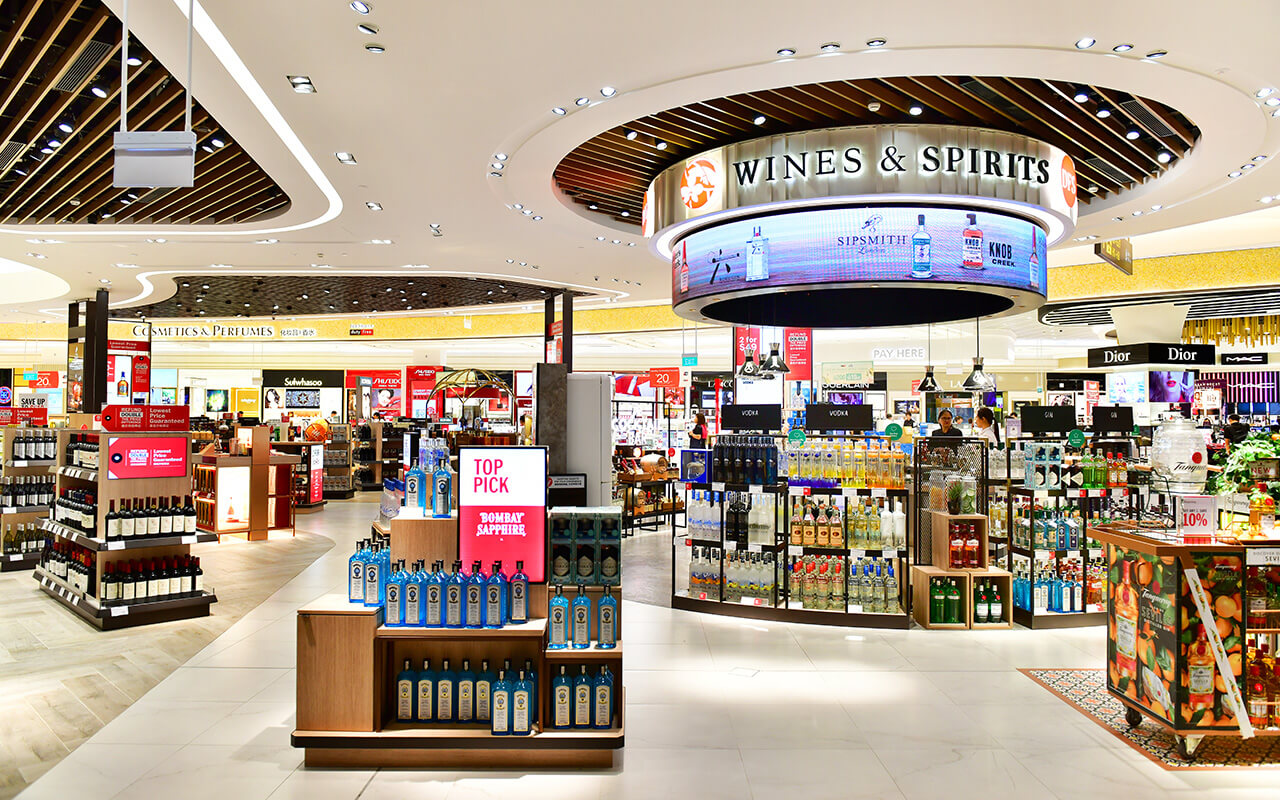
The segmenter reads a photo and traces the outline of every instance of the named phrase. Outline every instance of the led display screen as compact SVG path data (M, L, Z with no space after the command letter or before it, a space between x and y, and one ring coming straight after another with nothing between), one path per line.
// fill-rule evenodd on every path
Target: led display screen
M1148 386L1148 377L1146 371L1113 373L1107 375L1107 397L1110 404L1115 405L1129 405L1147 402Z
M708 295L791 286L883 282L918 284L980 284L1046 293L1046 234L1037 224L991 211L950 208L879 206L793 212L731 222L693 233L676 244L673 254L672 296L674 305Z
M187 474L188 448L186 436L157 436L153 437L108 437L108 479L116 479L182 477Z
M1173 403L1191 403L1194 395L1195 371L1168 371L1159 370L1149 372L1149 398L1150 402Z
M539 583L545 581L546 543L545 531L547 482L546 475L547 450L543 447L464 447L459 450L458 490L459 510L459 557L466 565L478 560L487 566L501 560L507 573L515 572L516 561L522 562L530 582Z
M287 389L285 392L285 406L294 409L319 409L321 405L320 400L320 392L316 389Z

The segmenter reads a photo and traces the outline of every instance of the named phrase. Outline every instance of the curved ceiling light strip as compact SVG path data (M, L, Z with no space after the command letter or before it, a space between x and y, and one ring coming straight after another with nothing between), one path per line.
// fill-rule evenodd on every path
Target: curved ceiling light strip
M228 230L207 229L185 232L166 225L153 229L138 228L128 230L127 234L142 236L153 234L169 237L200 235L229 236L249 236L300 230L323 224L336 218L344 208L340 195L242 60L200 3L196 0L194 4L195 30L217 58L328 201L328 210L311 220L283 227ZM118 236L127 232L118 229L107 231L98 230L74 231L61 226L58 233L61 237L102 236ZM0 232L31 236L33 229L29 226L25 228L0 228ZM172 0L185 20L189 0Z

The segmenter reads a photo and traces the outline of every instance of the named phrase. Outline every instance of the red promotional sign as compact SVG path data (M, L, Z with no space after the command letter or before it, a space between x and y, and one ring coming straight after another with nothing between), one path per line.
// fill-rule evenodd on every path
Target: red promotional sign
M649 371L649 384L655 388L677 388L680 383L680 378L681 370L677 367L672 367L668 368L651 368Z
M734 342L734 371L736 372L744 363L747 350L751 351L755 360L759 361L761 347L760 340L761 336L759 327L743 327L735 326L733 330Z
M459 455L459 558L465 563L480 561L488 566L500 559L508 571L514 570L515 561L523 561L526 575L533 584L545 581L546 449L542 447L463 447Z
M59 373L56 371L39 371L37 374L37 379L34 385L30 387L37 390L50 389L55 389L59 387Z
M107 347L107 352L120 354L127 353L149 353L151 348L149 341L139 340L108 340Z
M548 335L552 337L562 336L563 330L563 320L554 320L548 328Z
M911 396L919 396L920 394L919 387L923 379L912 379L911 382Z
M45 426L48 422L48 408L0 408L0 425L14 425Z
M802 328L784 328L784 347L783 358L790 371L785 376L786 380L811 381L813 377L812 367L813 363L812 353L813 345L812 329Z
M180 477L187 475L188 445L186 436L152 437L108 437L108 479L118 479Z
M133 359L132 368L133 373L132 384L132 391L136 394L149 394L150 390L150 360L148 355L139 355Z
M323 499L324 445L312 445L311 450L309 482L309 503L320 503Z
M189 406L151 405L109 405L104 407L101 416L103 429L111 432L128 431L188 431L190 424Z

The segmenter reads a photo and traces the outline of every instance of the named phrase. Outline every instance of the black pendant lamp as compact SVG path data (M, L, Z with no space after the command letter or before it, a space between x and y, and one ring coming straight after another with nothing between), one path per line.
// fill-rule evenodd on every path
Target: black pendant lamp
M773 372L786 374L790 371L783 358L780 354L780 343L772 342L769 355L763 359L760 368L761 372Z
M931 323L928 327L928 362L925 375L917 389L918 392L934 392L938 391L938 385L934 377L931 353Z
M995 391L996 383L993 377L986 373L983 368L983 360L980 354L980 320L975 317L975 354L973 370L961 385L964 390L974 392L980 392Z

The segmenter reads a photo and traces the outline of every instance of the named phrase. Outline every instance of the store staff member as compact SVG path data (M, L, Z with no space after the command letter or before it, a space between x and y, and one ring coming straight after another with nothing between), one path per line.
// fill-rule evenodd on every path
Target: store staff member
M1223 429L1223 434L1226 441L1232 444L1239 444L1245 441L1248 437L1250 433L1250 427L1242 423L1238 414L1233 414L1228 417L1229 423Z
M976 413L974 421L975 436L988 442L991 447L1000 447L1001 445L998 428L994 424L994 416L992 410L986 407L980 407Z
M938 421L940 426L939 430L933 432L931 436L946 436L959 437L963 435L960 430L953 427L952 423L953 417L951 410L943 409L938 416Z
M902 424L904 428L911 427L915 427L916 423L914 420L910 411L905 412L905 417Z

